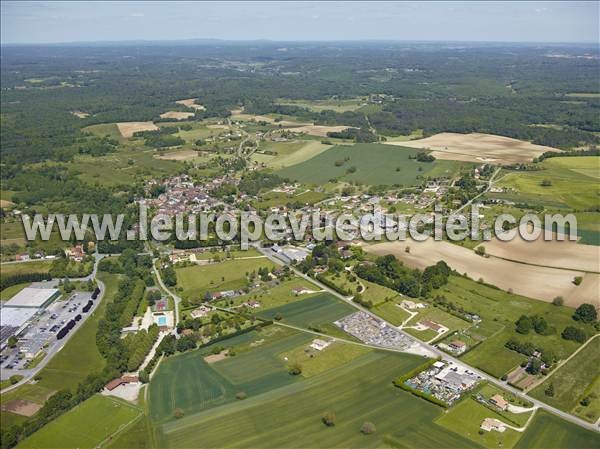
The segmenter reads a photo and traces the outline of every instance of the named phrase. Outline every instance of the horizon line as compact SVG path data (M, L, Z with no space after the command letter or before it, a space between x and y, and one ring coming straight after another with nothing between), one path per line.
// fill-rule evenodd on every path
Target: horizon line
M214 42L229 43L301 43L400 43L434 43L438 44L449 43L474 44L519 44L542 45L598 45L598 41L545 41L525 40L521 41L501 40L459 40L453 39L447 40L437 39L429 40L418 39L414 40L400 39L369 38L361 39L309 39L305 40L291 39L267 39L263 38L247 39L200 38L189 38L185 39L151 39L97 40L67 41L43 42L4 42L0 41L0 46L4 47L9 46L40 46L81 45L116 44L136 44L185 43L203 42L206 43Z

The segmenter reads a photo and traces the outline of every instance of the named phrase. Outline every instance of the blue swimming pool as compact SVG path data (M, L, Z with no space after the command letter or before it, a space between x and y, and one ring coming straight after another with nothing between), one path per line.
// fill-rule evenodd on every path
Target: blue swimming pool
M157 322L158 326L166 326L167 324L167 317L165 316L160 316L157 318Z

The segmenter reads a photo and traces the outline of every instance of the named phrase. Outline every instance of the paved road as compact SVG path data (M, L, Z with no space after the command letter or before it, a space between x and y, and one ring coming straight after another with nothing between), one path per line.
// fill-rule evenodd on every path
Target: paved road
M15 371L13 374L17 374L25 376L19 382L0 391L0 393L6 393L26 383L30 380L46 366L53 358L68 342L77 332L83 325L95 312L105 295L106 288L103 282L97 279L97 284L101 291L97 299L93 303L91 310L86 314L82 314L82 320L77 323L76 327L63 338L60 344L56 344L50 347L47 354L35 368ZM104 257L100 255L96 255L96 260L92 274L83 278L78 278L73 280L86 280L91 278L92 275L95 278L99 261Z
M522 398L531 402L536 406L556 415L572 423L593 431L600 432L600 428L598 423L590 423L536 399L509 385L506 381L502 381L486 373L475 368L429 344L421 341L381 318L353 301L351 297L345 297L334 290L330 288L290 266L291 269L299 276L327 291L355 308L364 312L384 322L389 326L397 329L417 345L421 347L431 354L442 357L468 369L490 382ZM286 265L285 262L274 256L273 251L269 249L260 247L260 244L254 244L255 248L275 263L279 265ZM388 350L390 348L379 348Z

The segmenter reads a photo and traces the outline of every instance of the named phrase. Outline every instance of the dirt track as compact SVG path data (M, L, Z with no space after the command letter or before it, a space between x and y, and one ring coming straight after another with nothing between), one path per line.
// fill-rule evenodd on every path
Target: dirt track
M387 144L414 148L433 150L432 155L438 159L501 164L508 164L529 162L543 153L549 151L558 151L557 149L507 137L480 133L463 134L453 133L440 133L433 136L421 139L397 142L387 142Z
M429 239L424 242L386 242L364 247L365 251L378 255L392 254L409 266L422 269L443 259L452 268L461 274L465 273L474 280L482 279L487 283L494 285L505 290L511 289L514 293L548 302L558 296L563 296L566 305L575 306L585 302L600 304L597 294L600 289L600 275L573 270L566 270L529 265L509 261L493 257L486 258L475 254L472 250L446 242ZM575 286L572 282L575 276L583 276L583 283L579 286ZM410 253L405 252L405 246L410 246Z

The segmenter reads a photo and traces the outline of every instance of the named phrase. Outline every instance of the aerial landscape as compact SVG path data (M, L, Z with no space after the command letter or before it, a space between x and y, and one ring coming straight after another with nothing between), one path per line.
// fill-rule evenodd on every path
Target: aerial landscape
M598 2L186 2L2 2L0 173L0 449L374 448L597 449L600 445L600 23Z

